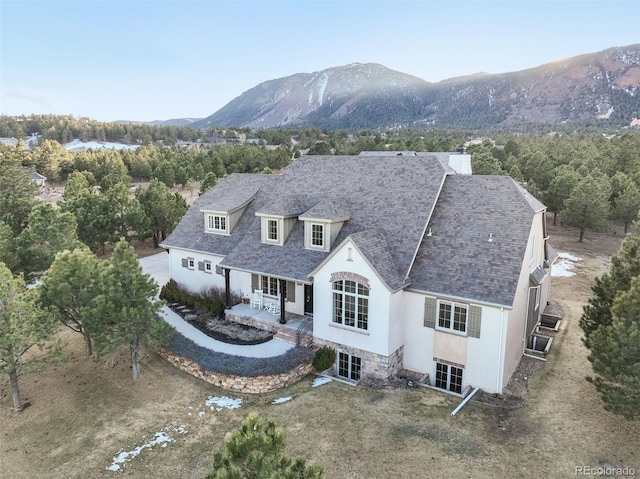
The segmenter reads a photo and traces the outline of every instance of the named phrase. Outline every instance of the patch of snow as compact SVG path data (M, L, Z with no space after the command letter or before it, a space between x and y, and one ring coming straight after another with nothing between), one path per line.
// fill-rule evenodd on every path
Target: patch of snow
M83 142L78 139L74 139L74 140L64 145L67 150L90 149L96 150L107 149L111 149L120 150L124 149L129 150L134 150L140 147L137 145L128 145L120 143L108 142L96 142L98 141Z
M199 411L198 414L199 417L203 417L205 413L204 411Z
M292 400L292 397L290 396L288 397L281 397L274 400L273 400L271 404L279 404Z
M322 377L318 377L313 380L311 387L317 387L327 383L332 382L332 379L330 378Z
M576 263L583 259L569 253L564 252L560 252L558 255L560 259L552 265L551 270L551 277L571 277L575 275L575 272L572 271Z
M131 451L120 452L117 456L114 457L111 465L105 468L108 470L116 472L121 470L121 464L123 464L138 456L144 449L151 448L155 445L161 445L161 447L166 447L171 442L175 442L175 440L163 432L158 432L154 434L154 439L138 447Z
M184 424L174 428L173 431L178 433L184 435L188 433L188 431L186 428L186 424L185 426Z
M210 407L211 410L221 411L223 409L236 409L241 407L242 403L242 399L232 399L225 396L219 397L215 397L211 396L205 401L205 405Z

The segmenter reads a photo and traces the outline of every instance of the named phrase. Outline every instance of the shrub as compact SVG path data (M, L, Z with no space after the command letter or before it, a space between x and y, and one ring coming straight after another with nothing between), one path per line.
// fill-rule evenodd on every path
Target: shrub
M331 367L335 362L336 357L336 353L334 349L328 346L324 346L317 351L313 360L313 364L314 368L318 371L323 371Z

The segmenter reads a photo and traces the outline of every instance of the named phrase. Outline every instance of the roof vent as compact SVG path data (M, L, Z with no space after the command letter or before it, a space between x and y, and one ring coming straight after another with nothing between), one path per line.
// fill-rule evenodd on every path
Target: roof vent
M489 242L493 242L493 233L489 233L489 237L488 240Z
M432 230L430 227L428 230L427 236L429 237L433 236Z

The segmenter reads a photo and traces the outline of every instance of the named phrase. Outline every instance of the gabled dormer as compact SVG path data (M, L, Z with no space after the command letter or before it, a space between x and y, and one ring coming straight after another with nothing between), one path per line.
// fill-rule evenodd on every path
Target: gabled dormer
M233 205L220 205L216 204L200 209L200 212L203 213L204 225L204 231L208 233L224 235L230 235L236 224L253 198L252 197L239 204Z
M304 222L304 245L306 249L322 251L328 252L329 251L343 224L350 219L350 213L344 201L340 200L323 200L297 218Z
M298 197L283 197L258 210L255 214L261 218L261 242L271 244L282 246L293 228L298 217L305 209L302 199Z

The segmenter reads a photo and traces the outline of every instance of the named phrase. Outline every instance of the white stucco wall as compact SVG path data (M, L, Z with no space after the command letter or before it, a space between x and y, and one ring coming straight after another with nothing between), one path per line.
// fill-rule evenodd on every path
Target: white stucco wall
M347 242L314 274L314 336L321 339L382 355L387 356L397 350L390 347L389 322L391 293L351 242ZM333 298L331 278L331 274L338 272L355 273L367 279L370 285L368 315L368 331L348 327L333 323ZM351 251L351 261L349 261L349 247Z
M446 332L424 326L424 311L425 295L413 292L405 291L403 295L404 313L404 367L410 370L429 374L433 383L435 377L436 363L434 357L455 363L464 365L463 388L470 385L491 393L500 392L502 387L498 380L500 373L500 359L505 349L499 346L505 342L507 310L503 311L498 307L475 304L482 307L480 339Z
M175 248L169 249L170 261L170 270L171 278L177 282L186 286L192 292L199 292L203 287L216 286L221 288L225 287L224 276L215 273L216 265L222 261L223 257ZM210 274L198 270L198 261L210 260L212 263L212 271ZM194 258L194 270L182 267L182 259L188 257Z
M503 379L503 384L506 384L515 370L522 356L525 343L525 333L528 302L528 294L530 282L530 272L538 265L542 266L544 259L544 229L543 225L544 215L541 211L535 215L533 219L525 255L523 259L521 272L515 294L513 309L509 315L507 330L507 339L505 347L505 361ZM548 298L549 277L541 289L544 294L541 298L540 314L543 310L546 301L545 294Z

